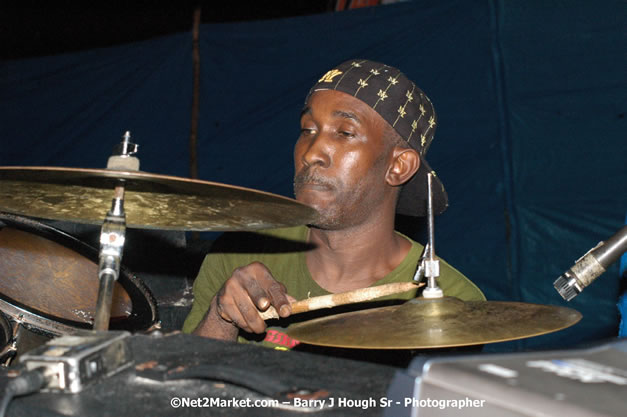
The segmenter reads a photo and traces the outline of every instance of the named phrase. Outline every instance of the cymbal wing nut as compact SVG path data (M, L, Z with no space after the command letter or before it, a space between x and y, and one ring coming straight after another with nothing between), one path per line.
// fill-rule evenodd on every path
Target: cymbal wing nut
M431 260L427 259L425 262L425 276L428 277L437 277L440 275L439 260Z

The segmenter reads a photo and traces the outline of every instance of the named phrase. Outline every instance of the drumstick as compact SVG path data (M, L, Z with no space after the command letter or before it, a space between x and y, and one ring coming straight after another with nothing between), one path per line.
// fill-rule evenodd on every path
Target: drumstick
M297 301L291 304L292 314L296 314L309 311L349 304L373 300L385 296L404 292L419 288L425 283L404 282L402 283L394 283L360 289L327 295L314 297ZM266 311L259 313L264 320L280 318L274 307L270 306Z

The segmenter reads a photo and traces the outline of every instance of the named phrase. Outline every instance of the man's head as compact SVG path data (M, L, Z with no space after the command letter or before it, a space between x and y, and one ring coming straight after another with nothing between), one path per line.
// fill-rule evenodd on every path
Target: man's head
M373 138L378 135L379 139L369 141L369 147L378 157L369 159L373 164L361 181L374 181L375 186L380 185L381 180L373 177L378 169L382 170L377 174L390 186L394 187L394 198L402 186L396 207L397 213L415 216L426 216L427 193L426 178L427 173L432 171L424 158L433 138L436 125L436 115L430 100L416 85L397 69L380 63L366 60L351 60L343 63L326 73L310 90L301 122L301 127L307 132L304 122L313 123L309 118L312 114L312 105L320 106L323 101L333 99L339 105L338 97L347 96L340 101L345 113L351 113L350 108L359 108L364 117L373 120L374 126L368 130L368 137ZM443 212L448 204L447 195L439 179L434 176L434 210L436 214ZM399 171L397 166L410 164L412 157L407 150L413 151L418 159L414 166L407 166ZM299 161L295 159L296 168L295 189L298 199ZM303 136L302 133L295 151L295 158L298 158L299 144L302 149ZM390 170L402 173L395 178L390 178ZM360 172L359 167L346 167L347 171ZM329 111L338 113L339 109ZM355 192L360 193L358 187Z

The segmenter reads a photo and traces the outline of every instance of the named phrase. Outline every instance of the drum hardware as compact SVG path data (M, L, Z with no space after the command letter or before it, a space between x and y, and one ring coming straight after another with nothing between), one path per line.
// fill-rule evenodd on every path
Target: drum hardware
M23 397L11 404L7 414L36 416L51 415L100 416L104 414L115 416L137 415L144 416L196 415L198 410L173 412L169 401L174 397L193 399L206 397L215 400L204 414L228 416L235 415L274 416L333 415L380 415L380 410L363 410L352 405L338 405L340 397L350 403L367 402L370 397L383 397L397 368L294 351L289 354L248 344L231 343L184 334L173 333L161 336L134 334L127 338L135 361L134 369L128 369L90 385L77 394L59 394L45 393ZM279 400L266 406L233 408L238 402ZM16 370L0 370L0 386L17 375ZM326 403L321 408L321 401L327 399Z
M111 209L106 215L101 228L100 241L99 268L98 276L100 282L93 330L107 330L109 325L113 292L113 284L118 280L125 238L126 220L124 209L124 180L120 180L119 184L115 186ZM108 159L107 169L122 169L139 170L139 160L133 156L137 153L138 145L130 142L130 132L126 131L123 137L123 141L114 149L114 154Z
M51 338L63 335L88 335L93 324L98 293L98 250L78 239L56 228L29 218L0 212L0 313L7 319L2 328L7 328L0 361L9 366L24 353L42 344ZM115 330L141 331L155 326L159 322L156 302L151 292L140 279L121 266L118 280L114 283L110 327Z
M12 323L14 337L9 344L11 348L11 353L4 365L7 367L11 365L21 357L19 356L41 345L50 339L53 336L38 331L19 321L13 322L9 321Z
M133 362L130 346L127 341L130 333L124 331L110 332L92 332L88 335L80 336L65 335L49 341L45 344L20 357L19 360L22 366L13 370L14 376L3 385L4 389L0 396L0 415L4 416L10 402L13 398L40 392L78 393L87 386L97 381L111 376L131 366Z
M14 361L20 357L19 355L25 352L37 347L50 339L48 336L35 332L29 331L21 321L12 322L4 314L0 312L3 332L5 336L4 341L4 346L0 352L0 367L9 367Z
M0 328L3 338L2 342L4 346L0 352L0 365L5 367L9 365L16 355L18 350L17 347L17 337L19 326L12 326L7 317L0 311Z
M130 367L134 363L130 347L127 342L130 333L123 331L117 331L99 332L95 331L87 335L79 336L65 335L49 341L44 345L21 356L20 361L28 371L38 369L46 375L47 382L41 391L75 393L79 392L86 386Z
M125 237L125 216L123 206L123 187L120 186L115 188L115 195L112 205L112 209L107 213L101 229L100 242L99 269L98 276L100 281L94 326L94 330L108 330L111 311L111 307L113 291L113 284L117 281L122 257Z
M0 367L6 367L10 365L17 352L17 348L14 342L10 341L4 347L0 352Z
M130 141L130 132L126 132L121 143L116 147L104 170L48 167L0 167L0 211L50 219L101 225L99 264L99 292L94 328L100 330L108 329L110 294L117 276L122 256L126 227L150 228L168 230L203 231L239 231L291 226L309 223L318 215L313 209L289 198L245 188L203 181L151 174L139 171L139 161L135 156L138 146ZM110 210L102 221L102 203L111 198L111 188L114 192Z
M439 275L439 261L435 259L434 248L434 215L432 193L432 173L427 173L427 180L428 193L427 206L428 232L428 242L424 249L420 259L418 267L413 281L420 282L423 277L427 277L427 286L422 293L424 298L443 298L443 293L437 284L437 278Z
M431 173L428 177L428 211L429 240L421 257L414 279L417 283L427 276L427 286L423 291L423 297L410 300L399 306L381 307L329 316L290 325L286 331L289 336L303 343L331 347L369 349L426 349L478 345L530 337L557 331L575 324L582 318L581 313L568 308L513 302L462 301L454 297L445 297L437 284L439 273L439 263L434 254L434 229L431 186Z
M108 294L122 256L125 228L130 227L196 231L251 230L308 223L316 216L315 211L291 199L248 189L201 181L152 174L132 170L139 167L139 162L131 159L138 149L127 132L115 155L111 157L109 166L116 168L102 170L42 167L0 167L0 209L32 216L97 224L101 224L101 253L99 257L99 281L102 288L97 305L98 315L106 314ZM415 281L421 281L423 274L427 279L426 298L407 302L405 309L387 313L400 314L395 326L403 325L402 321L427 321L424 317L436 318L425 331L430 335L426 341L413 339L399 347L396 341L385 346L348 342L330 346L376 348L425 348L468 345L515 339L555 331L576 323L582 316L571 309L543 308L511 304L479 302L475 305L444 297L437 284L439 265L434 249L433 216L432 201L429 197L429 240L416 272ZM467 313L478 326L489 322L490 315L504 315L510 310L515 312L507 325L516 327L521 331L505 332L484 331L462 321L453 324L449 317ZM440 333L454 333L450 326L467 327L479 338L459 339L431 337ZM540 320L534 329L520 324L520 319L532 317L534 321L540 313L555 316L557 320L544 322ZM110 198L111 188L115 191L110 209L103 222L100 214L102 203ZM342 334L363 327L370 317L361 316L354 325L343 327ZM393 333L391 339L406 331L384 323L386 334ZM301 334L292 336L303 342L316 344L329 342L317 342ZM108 319L97 319L99 328L107 329ZM429 176L428 183L430 196L431 181ZM411 334L419 331L410 329Z

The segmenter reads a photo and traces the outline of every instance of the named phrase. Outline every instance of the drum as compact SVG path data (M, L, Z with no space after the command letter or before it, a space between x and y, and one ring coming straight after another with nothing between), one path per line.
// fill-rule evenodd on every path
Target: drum
M0 366L4 366L8 365L15 354L16 350L13 341L14 340L13 329L10 322L6 316L0 311L0 346L2 347L0 350Z
M92 329L94 319L99 286L98 271L98 251L93 247L58 229L32 219L0 212L0 311L9 318L10 324L5 332L13 335L5 336L5 347L10 342L15 343L15 335L21 333L11 326L18 326L34 334L48 338L68 334L79 334ZM109 329L135 331L146 330L158 321L158 313L155 299L144 283L122 265L119 278L115 284Z

